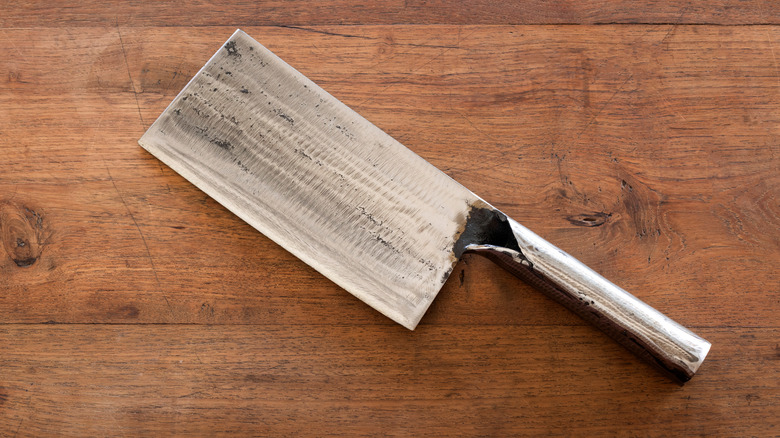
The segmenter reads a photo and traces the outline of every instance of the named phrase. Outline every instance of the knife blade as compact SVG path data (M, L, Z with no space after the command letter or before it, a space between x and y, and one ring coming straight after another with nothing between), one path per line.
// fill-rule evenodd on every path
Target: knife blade
M692 378L709 350L711 344L631 295L515 221L446 175L304 76L241 30L237 30L180 92L141 138L138 144L259 231L382 314L410 329L415 328L465 251L485 255L583 317L641 357L682 382Z

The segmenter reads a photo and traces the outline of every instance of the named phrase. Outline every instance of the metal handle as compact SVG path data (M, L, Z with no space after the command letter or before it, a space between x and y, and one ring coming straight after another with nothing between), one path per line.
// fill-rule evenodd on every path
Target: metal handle
M510 218L507 218L521 251L489 245L471 245L465 249L486 256L515 275L529 282L547 295L593 324L641 358L654 365L681 382L686 382L694 375L710 349L711 344L609 281L585 265Z

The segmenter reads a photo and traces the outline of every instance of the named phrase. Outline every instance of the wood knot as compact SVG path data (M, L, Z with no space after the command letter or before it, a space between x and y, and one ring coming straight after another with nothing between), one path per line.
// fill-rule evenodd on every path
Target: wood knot
M25 79L24 81L20 72L13 71L9 71L8 76L8 82L14 83L26 83L26 82Z
M14 203L0 201L0 245L15 264L20 267L27 267L33 265L40 257L47 242L48 233L45 219L41 213L25 206Z
M602 225L612 216L611 213L597 212L587 213L569 216L566 217L567 220L574 225L588 227L597 227Z
M107 312L107 316L113 319L119 319L123 320L130 319L137 319L140 313L139 309L135 306L130 304L121 306L113 310Z

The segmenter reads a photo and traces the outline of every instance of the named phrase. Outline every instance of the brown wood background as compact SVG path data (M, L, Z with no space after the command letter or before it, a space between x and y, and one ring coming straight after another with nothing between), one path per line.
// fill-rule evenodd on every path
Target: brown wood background
M777 436L780 432L780 84L780 8L777 2L756 0L681 1L391 1L375 5L355 1L111 2L6 1L0 10L0 436L222 435L293 436ZM239 26L344 102L490 202L714 344L698 375L684 387L677 386L557 305L478 256L465 256L416 332L395 325L250 228L141 149L135 141L210 55Z

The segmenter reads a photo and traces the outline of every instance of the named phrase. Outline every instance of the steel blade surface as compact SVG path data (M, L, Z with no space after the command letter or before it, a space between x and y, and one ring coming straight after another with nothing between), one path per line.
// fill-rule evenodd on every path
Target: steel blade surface
M471 206L488 204L343 104L243 32L237 31L194 77L138 142L147 150L269 238L360 299L407 328L413 329L441 288L457 260L452 249L465 224Z

